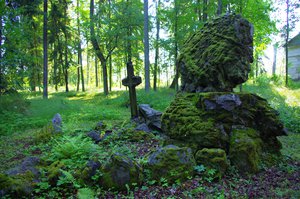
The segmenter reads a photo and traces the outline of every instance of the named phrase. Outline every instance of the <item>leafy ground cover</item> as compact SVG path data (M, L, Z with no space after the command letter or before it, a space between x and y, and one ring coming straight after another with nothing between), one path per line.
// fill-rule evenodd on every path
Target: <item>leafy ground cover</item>
M158 133L151 137L135 137L131 134L123 133L121 137L119 132L124 132L134 126L129 120L130 113L127 92L123 91L112 92L109 96L93 93L52 93L49 100L44 100L37 94L22 93L21 99L1 98L1 111L0 120L5 121L0 124L0 174L19 164L28 156L39 156L49 162L62 161L65 165L63 177L58 178L57 186L52 187L45 177L37 185L34 191L34 198L50 198L71 197L76 195L80 198L90 198L94 196L101 198L161 198L289 198L300 198L300 148L299 144L300 138L299 90L267 85L248 84L244 86L244 90L258 94L267 99L273 107L280 112L282 120L291 133L288 137L281 137L283 160L278 164L270 168L262 168L262 172L252 176L241 176L234 170L229 171L227 175L220 180L216 180L212 177L214 171L199 165L194 169L199 174L184 182L178 181L172 184L168 183L165 179L153 180L146 174L146 180L140 187L136 186L123 191L104 190L97 182L97 174L91 185L82 182L76 178L78 171L90 159L95 157L105 162L112 153L124 153L143 165L146 161L145 156L162 145L162 138ZM163 89L157 92L146 93L141 90L137 91L139 103L149 104L155 109L164 111L176 94L173 90ZM107 129L111 129L112 133L106 140L97 145L85 136L86 132L94 128L95 124L100 120L107 124ZM58 111L63 117L63 135L51 136L47 129L47 124Z

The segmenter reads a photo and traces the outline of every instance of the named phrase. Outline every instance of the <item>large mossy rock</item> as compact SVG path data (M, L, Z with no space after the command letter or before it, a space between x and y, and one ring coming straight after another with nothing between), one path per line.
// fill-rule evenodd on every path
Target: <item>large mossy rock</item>
M32 192L36 183L39 182L41 174L39 170L40 165L41 167L42 161L37 157L26 157L20 165L5 172L5 174L0 174L0 197L1 199L2 195L8 194L16 198L21 198L21 196L29 196Z
M229 166L229 162L226 155L226 152L222 149L210 148L212 149L205 148L198 151L197 152L195 156L195 158L198 166L199 165L203 165L208 168L210 169L214 169L218 172L216 172L216 176L219 177L223 176Z
M102 171L103 175L101 185L108 189L113 188L119 190L125 190L126 188L126 184L129 186L135 185L139 185L142 183L143 179L143 173L142 168L139 164L127 157L123 155L117 153L112 155L109 161L106 165L103 166Z
M247 129L241 128L243 129L234 129L232 130L232 134L230 142L230 147L229 151L231 163L240 171L244 172L253 173L257 172L259 169L260 157L261 159L260 154L262 154L262 146L263 144L257 131L251 128Z
M195 164L195 160L192 153L192 149L185 147L181 148L174 145L169 145L159 149L151 154L148 159L148 167L151 171L153 178L159 181L162 178L166 179L169 182L174 182L179 179L180 180L185 180L189 177L194 175L193 174Z
M253 26L239 15L232 14L228 14L221 17L219 17L205 24L203 28L186 41L181 50L178 62L182 80L182 90L188 92L201 92L224 91L230 91L239 84L245 82L248 78L248 74L250 70L250 65L253 61Z
M261 157L262 153L266 154L271 153L280 153L281 145L276 136L286 135L286 133L276 111L270 107L266 100L253 94L241 93L212 92L208 93L179 93L165 112L162 118L162 129L176 144L180 143L183 145L192 147L194 153L204 148L214 148L223 149L226 153L232 164L236 166L241 172L247 172L251 173L257 171L258 165L262 160Z

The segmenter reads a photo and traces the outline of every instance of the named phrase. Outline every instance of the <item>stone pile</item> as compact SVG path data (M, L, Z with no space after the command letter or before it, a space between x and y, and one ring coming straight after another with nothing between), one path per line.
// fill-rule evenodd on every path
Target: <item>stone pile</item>
M250 69L250 64L253 60L253 26L239 15L230 14L218 18L208 23L198 32L193 35L184 45L179 58L179 63L182 80L181 90L162 116L162 130L170 137L169 144L186 147L190 147L193 151L197 164L202 164L208 167L217 169L223 174L227 168L229 164L236 167L241 173L254 173L258 171L261 164L267 164L280 154L281 145L276 136L286 135L286 132L275 110L268 104L266 100L254 94L246 93L234 93L233 88L247 80Z

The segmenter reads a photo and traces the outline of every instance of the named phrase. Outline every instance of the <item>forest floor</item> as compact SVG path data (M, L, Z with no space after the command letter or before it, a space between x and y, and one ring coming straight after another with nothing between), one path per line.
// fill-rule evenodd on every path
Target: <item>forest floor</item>
M27 156L37 156L54 160L54 154L63 151L66 142L74 142L81 146L76 140L81 135L93 129L97 122L101 121L107 124L109 129L131 128L129 103L127 91L111 92L108 97L101 94L87 92L83 93L71 92L67 93L50 93L48 100L43 100L40 93L21 93L25 101L8 97L1 98L0 105L2 112L0 116L0 174L21 163ZM173 184L169 184L163 180L159 181L147 180L142 186L120 192L105 190L98 186L87 189L95 196L101 198L236 198L300 198L300 88L291 89L269 85L248 84L243 87L245 92L255 93L267 99L273 108L279 111L281 119L289 131L289 136L279 138L283 145L282 153L283 157L279 163L270 168L263 168L258 174L250 176L240 176L233 170L218 181L214 180L209 174L199 175L184 182L177 182ZM120 139L112 135L106 143L96 149L98 154L102 154L101 158L107 159L111 153L119 152L124 153L137 160L141 163L145 162L145 155L162 144L162 139L159 134L150 139L140 140ZM84 190L85 186L73 181L73 188L62 186L70 183L69 179L62 179L60 186L52 188L46 183L42 181L34 191L34 198L66 198L81 194L79 190ZM142 89L137 91L138 104L149 104L156 110L164 111L175 96L175 91L167 89L162 89L156 92L145 93ZM60 113L63 121L63 136L57 136L53 138L40 136L40 132L51 120L56 113ZM80 164L85 164L90 157L87 155L82 157L74 156L69 163L69 168L76 168ZM84 140L87 145L91 143Z

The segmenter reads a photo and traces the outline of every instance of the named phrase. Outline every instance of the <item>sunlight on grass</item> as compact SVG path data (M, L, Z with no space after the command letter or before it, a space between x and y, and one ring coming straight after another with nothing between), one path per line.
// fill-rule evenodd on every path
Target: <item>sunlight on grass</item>
M280 95L285 97L286 98L285 102L290 106L300 106L300 89L295 90L291 90L285 87L274 87L271 89L275 89Z

